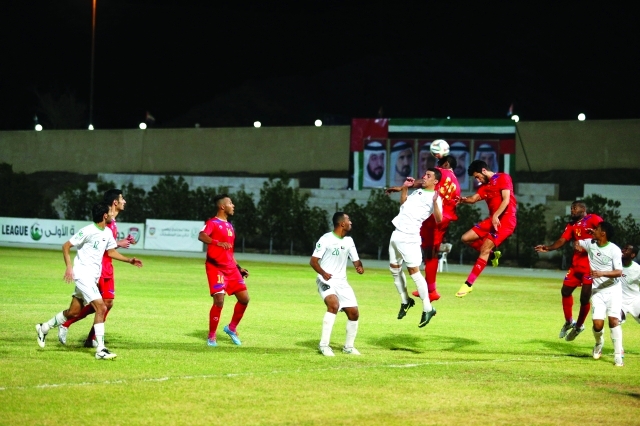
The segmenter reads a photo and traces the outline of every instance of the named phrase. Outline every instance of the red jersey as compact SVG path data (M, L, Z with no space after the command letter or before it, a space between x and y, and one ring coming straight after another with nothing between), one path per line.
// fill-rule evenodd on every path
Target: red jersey
M593 236L587 232L587 228L595 229L600 222L604 221L601 217L595 214L587 214L585 217L575 222L568 223L561 237L567 241L571 241L589 239L593 238ZM580 251L574 250L572 266L580 266L589 268L588 251Z
M106 278L113 279L113 268L112 259L105 250L102 260L102 265L101 278ZM117 236L118 232L115 218L111 222L106 224L107 228L111 229L114 238L117 242Z
M512 179L507 173L496 173L490 178L489 183L481 185L477 192L480 197L485 200L488 206L490 216L492 216L498 209L502 201L501 190L510 190L510 196L509 203L505 209L501 216L507 215L516 216L517 206L517 201L513 189Z
M456 212L457 201L461 195L460 186L457 178L453 170L440 168L436 168L440 171L442 175L435 189L439 192L440 196L443 200L443 218L447 218L452 221L454 221L458 219Z
M220 270L224 270L236 268L236 264L234 260L234 250L235 232L231 222L214 217L207 221L201 232L206 234L214 241L207 246L207 261L211 263ZM232 248L227 250L217 245L216 242L225 242L231 244Z

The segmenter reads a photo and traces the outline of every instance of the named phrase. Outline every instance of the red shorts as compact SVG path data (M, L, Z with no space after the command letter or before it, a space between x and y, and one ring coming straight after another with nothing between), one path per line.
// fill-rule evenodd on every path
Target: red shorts
M100 277L97 285L100 292L102 296L102 299L115 299L115 286L114 279L112 278Z
M420 232L422 243L421 241L421 246L423 249L429 247L434 247L440 244L447 230L451 220L450 218L443 218L440 223L436 223L435 217L432 215L424 221L421 227Z
M563 284L569 287L579 287L583 285L592 285L592 278L590 275L590 268L588 258L583 258L579 259L574 259L574 264L572 264L564 278Z
M247 290L247 288L243 278L237 268L234 268L226 270L220 270L209 262L206 262L205 265L207 277L209 285L210 294L211 296L224 290L229 296L239 292Z
M504 216L500 218L500 226L497 232L494 228L490 217L476 224L472 230L481 238L488 238L492 240L497 247L513 233L515 229L517 221L515 216Z

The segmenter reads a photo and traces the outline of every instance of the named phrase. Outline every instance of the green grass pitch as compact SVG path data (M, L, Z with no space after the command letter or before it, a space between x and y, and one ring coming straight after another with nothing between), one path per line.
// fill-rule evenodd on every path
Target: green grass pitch
M115 261L117 296L106 325L106 345L119 356L113 361L97 361L81 344L93 320L87 319L70 327L67 347L58 343L56 329L49 334L44 350L37 346L34 326L68 306L72 286L63 282L64 266L60 251L0 248L0 425L106 424L111 425L312 425L337 424L362 425L523 424L530 425L639 424L640 419L640 325L631 320L624 325L625 367L613 367L612 344L607 329L603 357L596 361L590 355L594 343L588 318L586 331L571 343L557 337L563 321L558 279L481 276L474 292L462 300L453 296L465 277L451 272L438 275L441 300L435 303L438 313L426 328L417 328L421 310L414 307L402 321L396 319L400 301L387 269L367 269L361 277L350 267L349 278L360 303L360 326L356 344L362 357L341 354L347 317L340 312L332 336L333 358L323 357L316 351L325 307L316 292L314 271L308 266L242 262L252 272L248 282L251 301L238 331L243 344L236 348L221 329L230 319L235 299L227 297L216 348L206 347L210 300L202 259L145 256L142 270Z

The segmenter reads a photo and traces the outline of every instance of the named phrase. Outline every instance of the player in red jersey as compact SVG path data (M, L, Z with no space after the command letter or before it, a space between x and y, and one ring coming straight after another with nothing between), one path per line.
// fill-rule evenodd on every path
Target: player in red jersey
M217 346L216 332L224 302L225 291L228 295L235 295L237 300L231 322L222 330L230 336L234 344L241 345L236 329L243 316L249 302L249 296L244 279L249 276L248 271L239 266L234 257L235 232L233 226L227 219L234 214L234 206L228 194L221 194L215 196L213 201L217 208L216 216L208 220L197 238L207 245L207 255L205 264L209 287L209 292L213 299L213 303L209 317L209 331L207 344L213 347Z
M125 209L126 202L120 189L110 189L104 193L103 200L109 207L109 218L105 226L111 230L119 248L128 248L134 240L131 235L126 238L118 241L117 236L118 232L116 222L116 218L119 213ZM105 251L102 260L102 268L100 277L97 285L107 308L104 318L106 320L108 314L113 306L115 295L115 288L112 259ZM61 325L58 330L58 336L59 340L62 344L66 344L68 329L72 324L95 312L93 305L89 304L84 306L79 316L69 319ZM95 329L92 327L85 341L84 347L96 347L97 343L95 340Z
M589 260L586 251L574 250L571 266L564 279L561 290L563 311L565 318L565 323L559 332L559 337L571 341L584 329L584 323L591 308L590 301L592 290L592 278L590 274ZM586 213L586 204L582 201L576 200L571 205L571 222L567 224L560 238L551 245L536 245L535 250L539 252L548 252L558 249L569 241L575 241L594 238L588 229L595 229L603 220L599 215ZM577 321L573 322L573 298L572 294L577 287L581 287L580 302L580 308Z
M517 201L513 192L512 178L507 173L495 173L488 169L488 165L483 160L474 160L468 168L468 175L474 177L481 185L476 193L470 197L461 197L459 202L473 204L481 200L486 200L489 212L489 217L478 223L461 237L462 242L477 250L480 254L467 279L456 294L457 297L464 297L472 291L474 282L485 268L494 248L498 246L515 231L516 221Z
M421 245L425 267L425 277L427 284L430 301L437 301L440 297L436 287L436 278L438 267L438 255L443 238L451 221L457 221L456 206L461 194L458 180L453 171L457 165L457 161L454 156L446 155L438 159L438 167L436 167L441 173L442 177L435 189L440 195L443 201L443 215L441 223L436 223L435 218L433 215L423 222L420 232L422 242ZM419 297L418 291L414 291L412 295Z

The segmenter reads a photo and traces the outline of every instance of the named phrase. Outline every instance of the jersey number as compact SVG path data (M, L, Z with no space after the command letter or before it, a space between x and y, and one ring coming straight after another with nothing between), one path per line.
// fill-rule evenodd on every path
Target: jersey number
M331 254L336 256L340 255L340 250L337 248L335 248L333 249Z

